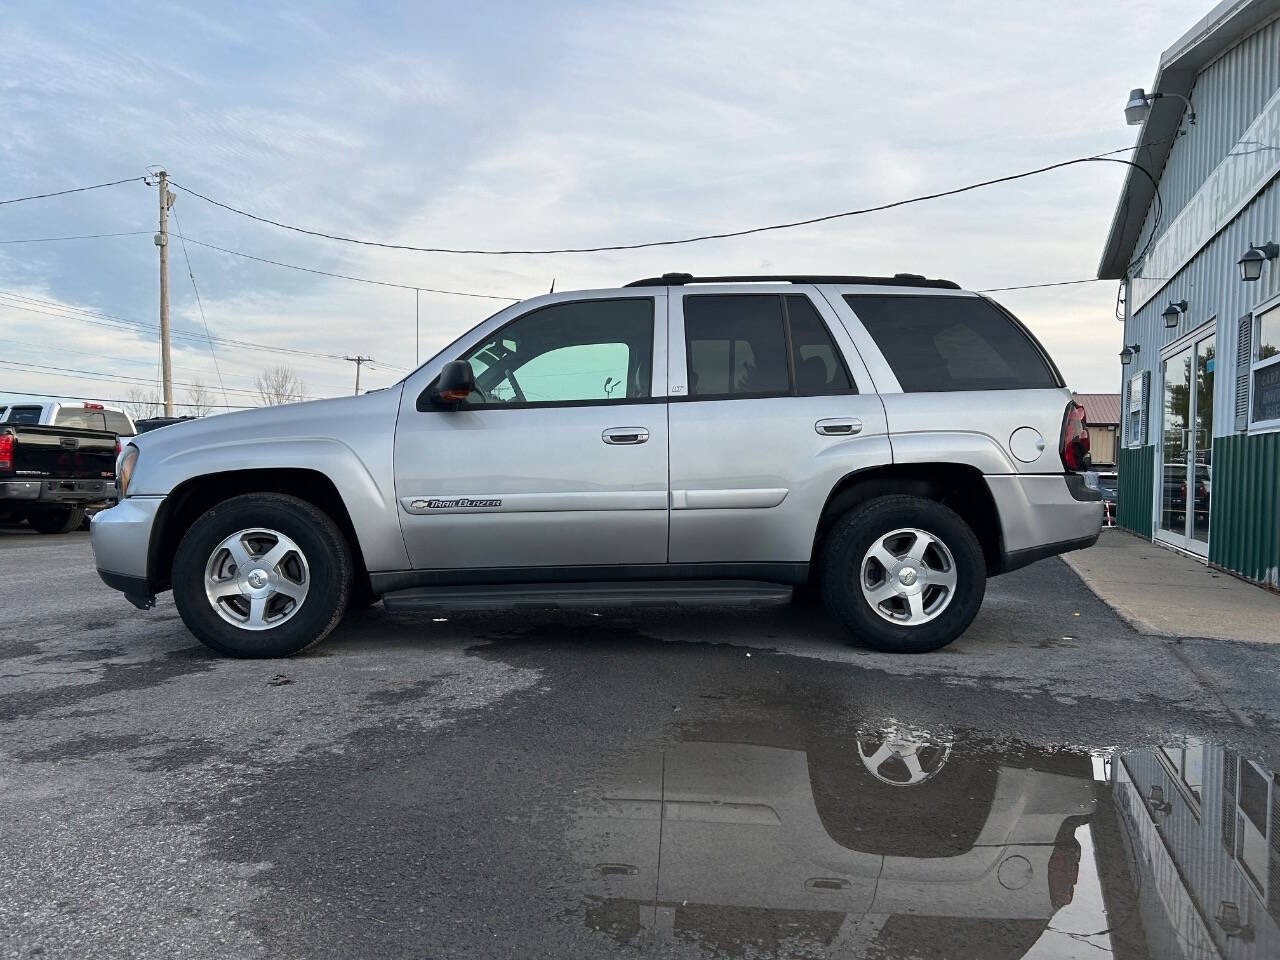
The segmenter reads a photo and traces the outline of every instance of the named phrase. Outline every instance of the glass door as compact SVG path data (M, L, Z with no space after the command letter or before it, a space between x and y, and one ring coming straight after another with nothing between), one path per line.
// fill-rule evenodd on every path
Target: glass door
M1207 556L1209 531L1212 460L1213 395L1215 359L1215 332L1211 330L1166 356L1162 360L1163 390L1161 445L1161 479L1155 525L1157 537L1196 554Z

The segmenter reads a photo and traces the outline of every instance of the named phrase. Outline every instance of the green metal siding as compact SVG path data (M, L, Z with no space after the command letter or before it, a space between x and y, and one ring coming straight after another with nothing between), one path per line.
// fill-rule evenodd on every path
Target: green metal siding
M1213 448L1213 480L1211 492L1210 562L1256 581L1280 587L1280 432L1250 436L1241 434L1215 438Z
M1152 445L1136 448L1119 448L1117 466L1118 478L1117 525L1147 538L1152 537L1152 515L1155 449Z

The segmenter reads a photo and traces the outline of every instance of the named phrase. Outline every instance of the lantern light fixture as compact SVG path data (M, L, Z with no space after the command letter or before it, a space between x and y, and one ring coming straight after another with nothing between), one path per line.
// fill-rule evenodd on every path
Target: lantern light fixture
M1262 244L1252 244L1238 262L1241 280L1245 282L1253 282L1258 280L1267 261L1273 260L1280 256L1280 245L1275 242L1269 242Z
M1185 299L1177 302L1170 302L1162 314L1166 328L1176 328L1187 311L1188 303Z
M1119 355L1122 365L1127 366L1131 363L1134 357L1140 350L1140 344L1135 343L1130 345L1125 345Z

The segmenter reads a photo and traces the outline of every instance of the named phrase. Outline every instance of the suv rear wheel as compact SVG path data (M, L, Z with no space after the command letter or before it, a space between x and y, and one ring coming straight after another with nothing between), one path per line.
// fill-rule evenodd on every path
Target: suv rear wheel
M960 636L976 616L985 592L986 572L983 550L972 530L958 514L936 501L910 496L884 496L863 503L840 518L829 533L823 549L821 578L824 598L830 610L862 644L887 652L917 653L936 650Z
M338 624L347 603L352 577L350 553L344 537L330 517L310 503L290 496L264 493L239 496L214 506L194 523L180 542L174 562L172 580L175 602L185 624L198 639L219 653L242 658L284 657L297 653L322 640Z

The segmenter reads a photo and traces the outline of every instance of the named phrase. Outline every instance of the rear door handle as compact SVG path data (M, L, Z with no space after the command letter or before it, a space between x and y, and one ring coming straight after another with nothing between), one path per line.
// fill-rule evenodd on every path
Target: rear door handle
M853 418L849 419L825 419L815 422L815 429L818 434L828 436L844 436L857 434L861 432L863 425L860 419Z
M649 438L649 431L642 427L616 427L605 429L602 434L603 443L614 445L635 445L647 442Z

